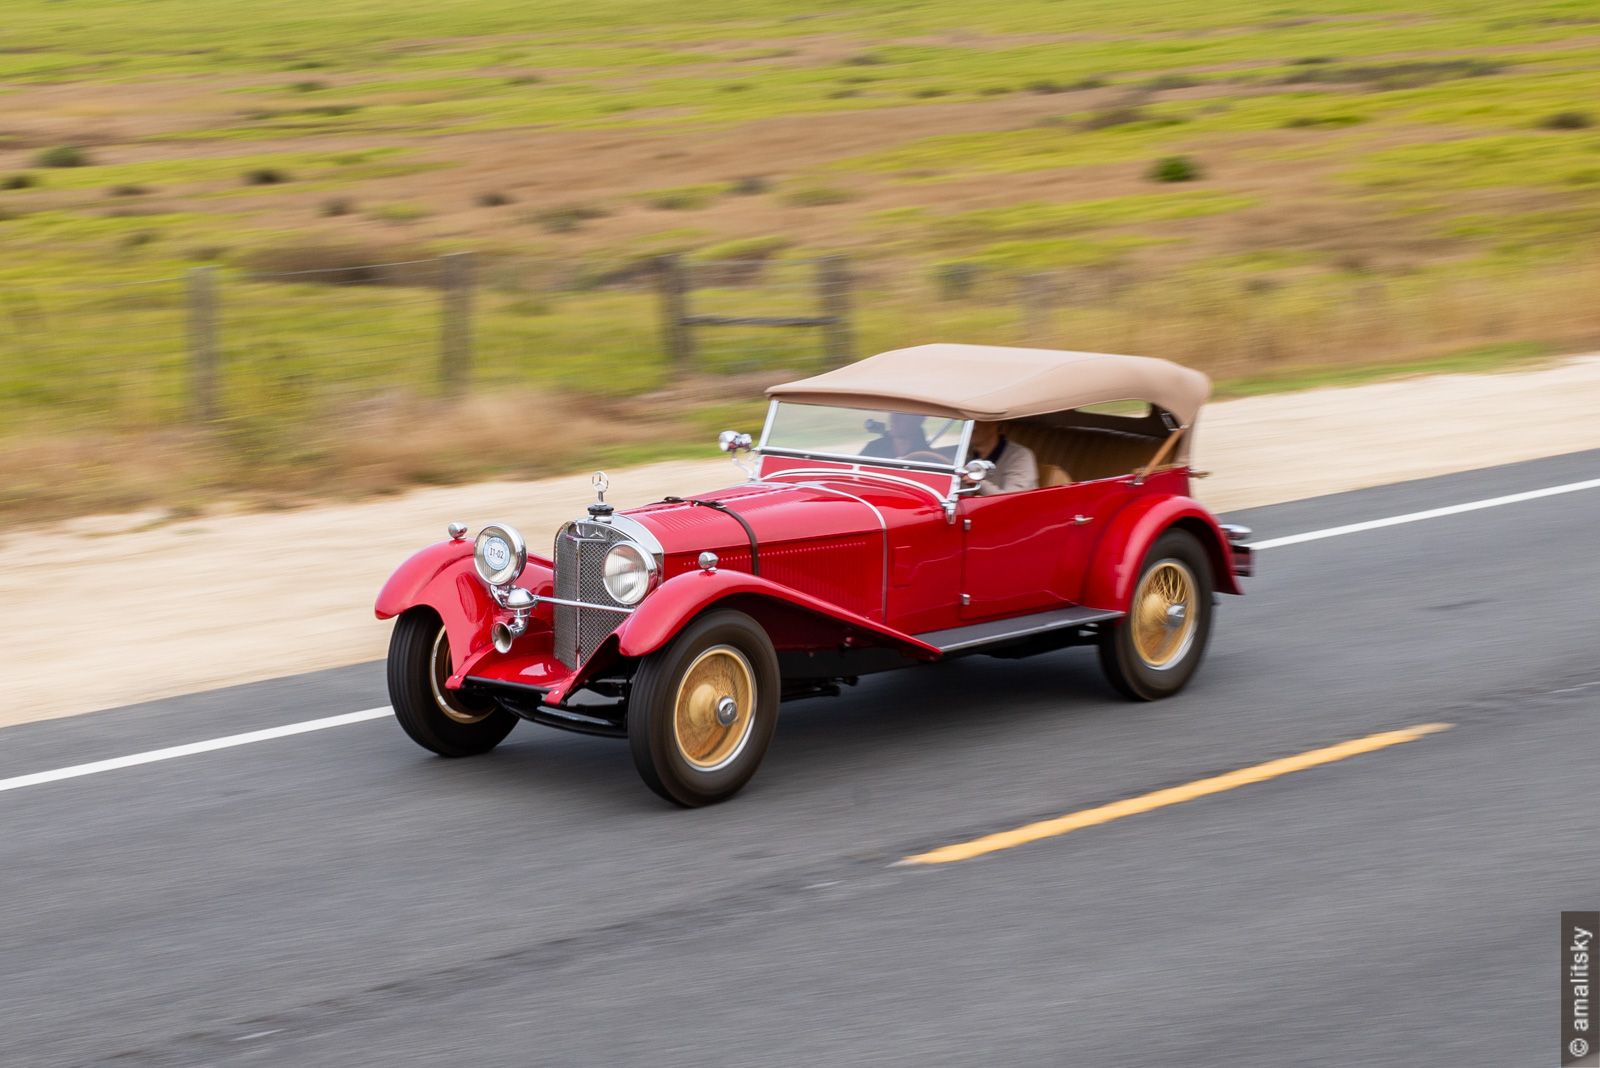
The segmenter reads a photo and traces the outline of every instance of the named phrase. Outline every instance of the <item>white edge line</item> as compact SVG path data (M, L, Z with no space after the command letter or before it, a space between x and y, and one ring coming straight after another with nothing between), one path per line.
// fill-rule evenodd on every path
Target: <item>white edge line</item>
M1442 517L1590 489L1600 488L1600 478L1582 481L1379 519L1318 530L1250 543L1252 549L1263 550Z
M160 749L94 762L0 780L0 792L194 755L387 717L393 712L389 705L375 708ZM1591 489L1600 488L1600 478L1588 480L1292 535L1250 543L1252 549L1263 550L1329 538Z
M375 708L165 748L47 771L0 779L0 792L136 766L312 732L385 717L393 712L389 706Z

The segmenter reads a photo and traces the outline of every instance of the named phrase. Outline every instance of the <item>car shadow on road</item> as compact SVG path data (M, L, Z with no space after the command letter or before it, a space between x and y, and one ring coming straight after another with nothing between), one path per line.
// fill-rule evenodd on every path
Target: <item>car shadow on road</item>
M1074 649L1023 660L1005 660L976 656L863 678L858 686L844 688L840 696L791 701L781 707L778 732L757 779L802 783L871 769L913 771L919 762L941 763L953 751L968 755L988 744L1036 736L1042 721L1055 722L1127 707L1106 687L1091 649ZM580 805L590 817L657 809L660 803L639 784L626 741L582 736L523 723L495 753L468 761L439 761L426 764L427 775L451 778L460 773L506 793L506 805L548 819L568 805Z

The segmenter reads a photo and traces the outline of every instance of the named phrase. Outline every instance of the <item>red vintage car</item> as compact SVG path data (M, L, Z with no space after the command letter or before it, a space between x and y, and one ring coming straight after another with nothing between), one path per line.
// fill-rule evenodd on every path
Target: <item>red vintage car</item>
M773 736L780 700L831 694L869 673L972 654L1018 657L1080 644L1095 645L1110 684L1132 699L1157 699L1180 691L1198 668L1211 630L1216 593L1241 593L1236 577L1251 573L1248 530L1225 527L1189 495L1188 447L1210 380L1198 372L1153 358L939 343L887 352L821 375L774 387L761 438L725 431L719 442L748 477L728 490L618 511L605 501L606 480L595 475L599 499L555 534L552 558L531 557L518 530L502 522L484 526L470 541L463 523L401 565L377 597L378 618L397 617L388 658L388 683L396 718L416 743L446 757L488 752L522 719L591 734L626 737L641 776L662 798L691 807L727 798L750 781Z

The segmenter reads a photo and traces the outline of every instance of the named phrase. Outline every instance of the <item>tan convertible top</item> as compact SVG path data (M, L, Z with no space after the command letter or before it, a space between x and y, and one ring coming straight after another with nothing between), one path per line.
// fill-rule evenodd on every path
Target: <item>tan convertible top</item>
M996 421L1022 418L1115 401L1147 401L1172 413L1184 426L1192 423L1211 390L1207 375L1162 359L1069 351L958 344L929 344L885 352L823 374L769 388L767 395L789 401L857 408L883 408L919 414Z

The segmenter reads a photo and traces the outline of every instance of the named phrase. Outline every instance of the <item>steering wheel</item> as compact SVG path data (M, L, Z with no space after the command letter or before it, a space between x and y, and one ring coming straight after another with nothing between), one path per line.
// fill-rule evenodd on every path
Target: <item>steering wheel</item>
M933 450L920 450L899 457L900 460L930 462L944 464L950 462L948 458Z

